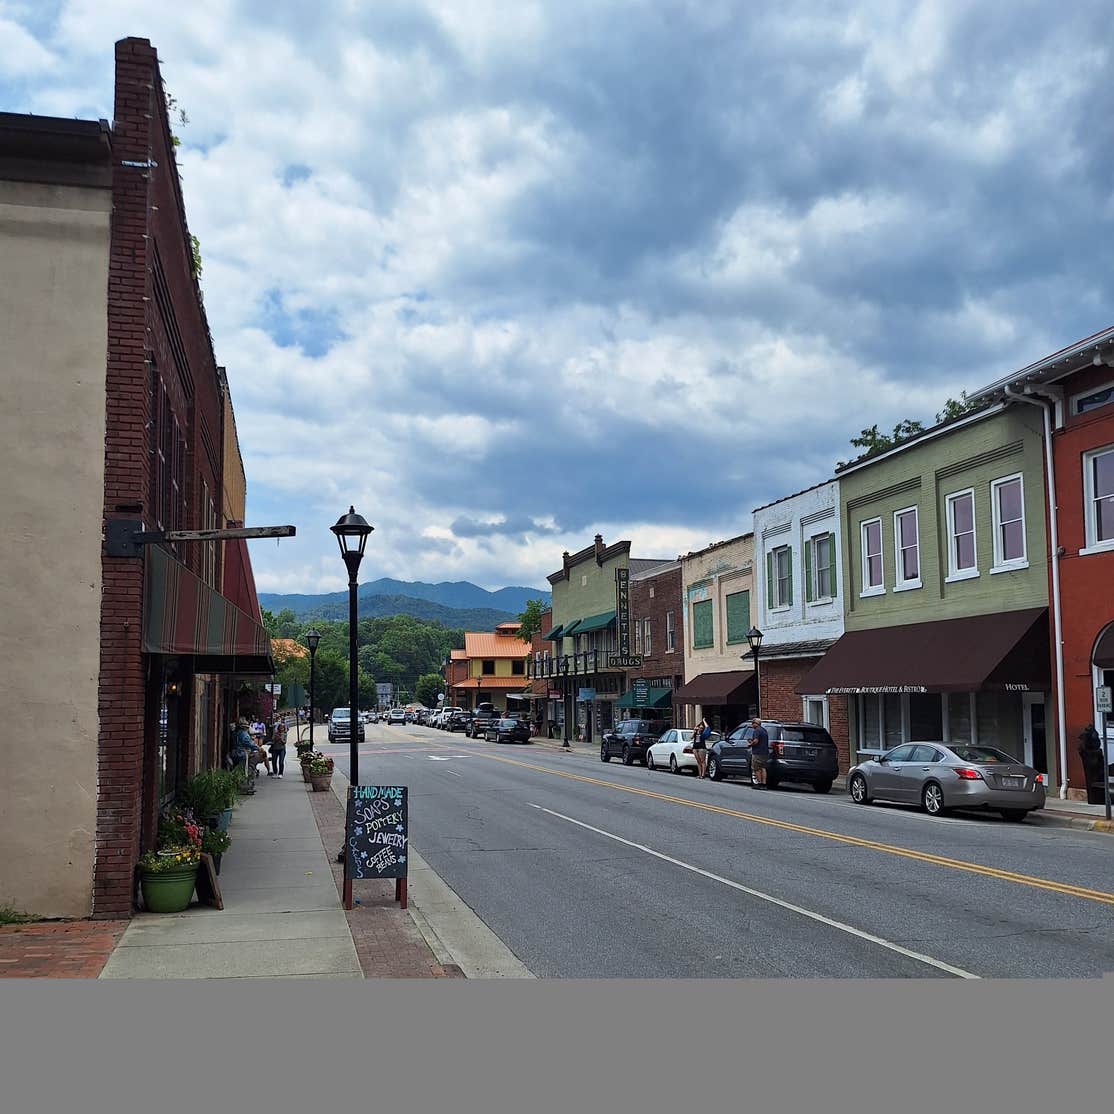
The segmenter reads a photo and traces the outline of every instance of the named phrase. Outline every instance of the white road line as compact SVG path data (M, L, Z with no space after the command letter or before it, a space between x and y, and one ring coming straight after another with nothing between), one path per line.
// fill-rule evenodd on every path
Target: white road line
M539 805L527 802L530 806L550 815L610 839L759 899L928 965L963 979L980 979L977 975L848 925L708 871L650 848Z

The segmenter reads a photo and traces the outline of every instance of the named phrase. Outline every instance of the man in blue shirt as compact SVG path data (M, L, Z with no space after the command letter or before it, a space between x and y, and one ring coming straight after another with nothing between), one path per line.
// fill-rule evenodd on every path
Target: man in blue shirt
M769 737L759 718L755 717L751 722L752 731L749 745L751 752L752 779L756 788L766 789L766 770L769 753Z

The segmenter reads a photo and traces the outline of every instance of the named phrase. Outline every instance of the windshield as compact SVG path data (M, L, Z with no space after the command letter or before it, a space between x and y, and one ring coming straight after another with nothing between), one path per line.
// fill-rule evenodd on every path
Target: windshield
M834 744L826 731L821 728L813 728L781 727L778 732L781 741L798 742L806 742L814 744Z
M1020 760L992 747L976 746L954 746L950 747L961 761L979 764L999 764L1004 763L1017 764Z
M350 718L350 709L346 708L341 709L334 709L331 716L332 720L345 719Z

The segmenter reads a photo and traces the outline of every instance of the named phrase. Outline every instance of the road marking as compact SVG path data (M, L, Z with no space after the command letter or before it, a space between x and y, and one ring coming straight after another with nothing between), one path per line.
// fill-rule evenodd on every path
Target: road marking
M427 759L428 760L441 762L450 761L457 758L463 758L472 757L475 755L458 755L426 755Z
M650 848L539 805L530 803L531 807L585 829L726 886L856 937L963 979L979 979L980 976L869 933L737 882Z
M480 750L475 753L490 760L520 767L621 792L693 808L783 830L811 836L930 864L1107 905L1114 906L1114 893L1091 889L927 853L880 842L809 827L749 813L560 770L556 770ZM432 746L443 746L434 741Z

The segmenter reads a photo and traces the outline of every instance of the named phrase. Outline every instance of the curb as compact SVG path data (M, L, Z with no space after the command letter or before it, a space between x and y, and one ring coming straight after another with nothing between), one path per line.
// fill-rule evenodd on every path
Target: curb
M1066 815L1046 814L1042 812L1039 816L1031 813L1028 820L1032 824L1035 820L1035 826L1065 828L1114 835L1114 821L1108 821L1104 819L1091 819L1086 817Z

